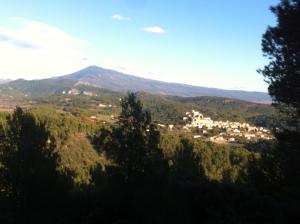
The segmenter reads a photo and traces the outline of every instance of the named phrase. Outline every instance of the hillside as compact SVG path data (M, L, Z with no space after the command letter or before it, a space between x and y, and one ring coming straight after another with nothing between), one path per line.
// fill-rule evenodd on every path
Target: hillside
M57 79L70 79L76 81L80 83L91 85L116 91L143 91L154 94L167 95L190 97L199 96L215 96L239 99L254 102L270 103L270 98L267 93L257 92L252 92L232 90L227 90L188 85L185 84L171 83L148 79L142 78L135 76L122 73L116 71L95 66L91 66L84 69L74 73L67 75L54 78Z
M274 108L269 105L250 102L227 98L219 97L201 96L203 97L166 97L148 94L146 93L139 93L139 97L142 101L145 107L151 111L154 119L160 121L162 120L170 122L180 121L185 112L193 110L198 110L215 120L226 120L244 122L249 122L259 126L271 127L276 124L276 112Z
M256 103L233 99L221 97L211 97L204 96L200 97L169 97L177 102L182 103L187 105L191 104L195 107L200 108L200 111L203 111L210 115L213 119L217 120L224 119L222 120L241 121L246 121L255 124L259 126L271 127L278 126L277 123L276 113L275 109L271 106L266 104Z
M214 97L193 97L189 98L181 97L170 97L158 95L155 95L143 92L138 92L138 96L146 109L150 110L154 121L166 124L175 124L181 122L185 112L193 110L201 111L204 115L209 116L215 120L225 120L244 122L249 122L259 126L271 127L275 116L275 111L270 105L254 103L226 98ZM89 117L95 115L100 117L105 116L118 116L120 109L119 99L125 96L123 93L110 91L102 89L96 88L98 90L97 95L92 96L80 95L70 95L58 94L50 96L40 97L35 97L26 99L35 102L32 106L43 105L50 105L66 112L69 112L77 116Z
M45 79L39 80L29 80L20 79L7 83L0 86L1 93L4 94L14 96L49 96L62 91L67 90L71 88L75 85L76 81L66 79L62 80Z

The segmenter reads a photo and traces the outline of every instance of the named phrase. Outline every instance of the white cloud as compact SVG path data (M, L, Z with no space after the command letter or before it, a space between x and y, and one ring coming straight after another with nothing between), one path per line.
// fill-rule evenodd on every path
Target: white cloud
M112 19L122 21L131 21L133 20L129 17L126 17L119 14L116 14L112 16Z
M151 27L147 27L143 28L143 31L151 33L161 34L166 33L166 30L161 27L157 26L153 26Z
M85 54L85 48L90 45L85 41L72 36L59 28L37 21L29 20L21 18L8 19L8 26L4 27L0 27L0 78L9 78L13 79L22 77L27 79L42 78L48 77L54 75L65 74L76 70L88 65L92 62L89 61L90 55Z

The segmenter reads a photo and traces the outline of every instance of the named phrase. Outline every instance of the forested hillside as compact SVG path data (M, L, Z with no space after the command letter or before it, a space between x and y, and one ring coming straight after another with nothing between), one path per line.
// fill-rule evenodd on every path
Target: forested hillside
M187 98L169 97L154 95L143 92L137 92L138 98L142 101L145 108L151 111L154 121L166 124L176 124L182 122L183 117L187 111L196 110L201 111L204 115L209 116L215 120L227 120L241 122L248 122L255 125L271 128L276 127L278 123L275 111L270 105L253 103L225 98L213 97L205 97ZM30 100L32 106L47 105L56 107L58 109L84 116L101 115L109 115L117 116L121 109L119 103L121 98L125 96L124 94L102 89L98 89L94 96L76 95L70 95L56 94L51 96L43 97L23 98L19 100L19 105L23 103L23 104L27 105ZM94 87L79 86L80 91L90 91Z
M5 223L27 220L31 223L43 220L43 223L92 223L103 220L107 223L121 222L138 223L142 222L159 223L181 223L187 220L191 223L196 223L200 219L205 223L209 223L213 220L218 223L224 222L228 223L243 222L247 220L261 220L267 217L275 223L280 223L289 211L284 209L274 214L274 209L279 206L283 206L285 202L276 201L270 192L266 194L255 188L258 178L262 178L258 184L262 184L268 174L273 171L262 162L267 159L265 154L251 151L245 146L236 146L218 145L193 139L187 135L171 133L160 134L156 126L151 119L151 114L143 108L140 98L133 94L129 94L121 102L120 117L113 123L94 122L87 118L46 106L32 108L24 111L18 107L13 114L1 113L0 137L1 163L1 205L0 219ZM257 212L257 204L263 204L263 209ZM19 188L19 183L26 187ZM46 211L51 208L51 215ZM47 198L47 206L45 206L45 198ZM27 163L20 163L23 159ZM36 191L40 192L37 196Z
M177 102L187 104L191 104L200 108L208 114L215 120L221 120L242 121L249 122L255 124L259 126L272 127L278 126L278 122L276 116L276 112L274 108L269 105L265 104L261 104L232 99L219 97L187 97L186 98L180 97L170 97Z
M43 105L51 105L59 109L80 114L91 116L96 114L117 116L120 111L119 100L127 94L123 92L117 92L107 89L100 88L75 79L59 78L52 79L34 80L29 81L21 79L0 85L1 100L3 109L13 109L15 105L21 105L26 108L29 107ZM271 128L278 126L278 122L276 119L274 110L270 105L254 103L235 99L220 97L209 96L189 97L182 97L155 95L144 92L138 92L138 96L143 102L145 108L150 110L153 116L154 121L161 123L169 123L176 124L182 121L182 118L187 111L198 110L215 120L226 120L242 122L248 122L255 125ZM99 107L99 105L111 105L110 108Z

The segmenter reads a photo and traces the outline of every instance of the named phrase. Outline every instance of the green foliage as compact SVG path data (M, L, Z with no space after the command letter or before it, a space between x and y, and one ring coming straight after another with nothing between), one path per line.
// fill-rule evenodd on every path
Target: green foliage
M187 139L181 139L180 143L175 152L174 157L172 160L172 166L171 168L174 176L173 177L175 181L181 182L181 184L186 184L195 182L200 181L204 178L204 171L202 170L202 166L199 165L201 159L199 154L194 152L194 144L190 141Z
M70 114L62 112L58 112L54 107L48 106L42 106L38 107L34 107L29 110L39 123L43 123L49 131L53 137L55 137L57 141L62 142L60 141L64 141L69 137L77 133L81 133L92 134L98 128L98 124L96 124L84 118L75 117Z
M211 143L207 143L196 141L195 144L195 151L199 154L200 158L200 163L206 175L210 180L214 180L233 183L236 182L238 177L239 177L239 173L247 169L248 161L250 154L246 149L238 148L231 148L225 145L218 145Z
M227 145L219 145L191 138L188 134L160 134L153 123L149 112L145 110L135 94L130 94L121 101L122 109L118 121L108 126L103 126L79 116L75 116L48 106L31 108L25 112L16 112L4 120L0 133L1 143L1 169L3 177L0 182L1 192L1 204L0 219L18 222L8 217L26 218L27 224L36 221L47 223L116 223L120 222L135 223L204 223L266 223L270 221L279 223L290 214L283 210L273 213L285 202L279 202L265 190L272 183L278 183L275 177L276 169L269 169L276 166L272 157L258 154L237 146ZM6 173L22 172L25 176L16 175L16 183L26 180L30 189L22 185L16 188L28 193L26 197L31 201L24 203L20 214L7 212L12 202L18 204L20 200L12 197L14 188ZM18 153L25 151L37 155L50 149L51 155L44 153L40 156L32 156L25 164L22 156L29 153ZM37 174L30 176L26 173L28 167ZM13 166L8 166L6 157L11 159ZM23 164L20 172L18 164ZM89 142L92 138L94 145ZM41 185L40 181L48 186ZM47 212L50 207L51 213ZM269 161L270 165L264 161Z
M52 106L41 106L29 109L26 113L33 117L36 123L40 125L43 125L51 137L55 140L56 144L54 151L56 152L59 159L57 166L58 170L63 173L70 176L70 181L77 186L86 185L90 183L90 170L99 163L102 167L106 163L105 159L96 153L87 136L92 136L96 130L98 130L102 125L88 120L84 118L71 116L71 114L59 112ZM7 127L7 123L6 118L10 113L2 113L2 123L4 127Z
M91 184L91 175L90 171L96 167L104 167L107 163L106 159L100 155L98 155L90 141L85 135L86 134L80 133L82 134L76 134L69 137L63 144L56 148L60 161L58 165L58 169L63 173L67 173L70 177L71 181L74 185L75 188L85 187Z
M299 97L300 93L300 80L299 76L300 68L300 34L299 30L300 24L300 4L299 0L282 0L278 5L271 8L272 12L277 16L277 22L276 26L270 27L268 28L263 37L262 44L262 49L264 53L268 58L270 62L260 71L265 77L270 85L269 86L269 93L277 103L283 103L296 108L298 112L298 117L300 114L300 101Z
M112 160L116 164L119 171L126 181L130 182L136 179L138 179L146 175L160 175L155 171L160 169L164 162L163 154L159 146L159 133L151 121L151 116L149 112L143 110L141 102L137 98L135 94L131 93L121 101L122 109L117 126L113 127L111 131L107 130L101 132L98 141L101 151L105 152L108 158Z
M300 168L299 164L300 158L300 153L299 149L300 143L300 92L300 34L299 30L300 24L300 0L282 0L279 4L270 8L277 18L277 23L274 27L269 27L265 33L262 40L262 50L269 60L269 64L264 67L260 72L266 79L269 84L269 92L278 108L286 115L283 128L276 135L278 142L278 147L272 153L275 159L280 165L284 180L282 184L288 188L299 188L300 184L299 173L300 175ZM290 190L300 196L299 191Z
M34 222L30 212L32 210L36 210L41 213L45 212L44 209L48 202L55 200L56 195L56 185L58 178L58 174L56 170L58 161L58 157L54 150L55 146L55 142L43 124L38 124L32 115L17 107L12 116L7 117L7 127L0 126L0 135L1 139L0 146L1 179L2 185L1 193L4 193L6 197L13 201L13 206L15 210L16 217L16 221L27 220L26 222Z
M208 142L204 142L200 140L190 139L182 141L185 137L177 135L162 135L160 144L167 158L169 158L172 162L178 155L178 149L183 148L193 149L193 153L197 158L199 157L198 165L206 179L215 181L235 183L239 178L240 174L247 172L248 167L250 158L259 156L258 153L251 152L244 148L237 146L220 145Z
M300 104L299 98L300 92L300 81L299 77L300 67L300 34L299 30L300 24L300 0L281 0L278 5L271 7L271 11L275 14L277 21L276 25L268 28L263 36L262 43L262 48L264 55L269 59L269 64L259 71L266 79L269 84L269 93L272 97L275 105L283 115L280 128L275 134L278 144L271 152L262 154L262 159L258 161L254 159L250 164L248 179L248 183L258 190L258 191L275 195L283 201L288 201L288 207L290 216L299 221L299 213L296 212L300 205L299 201L300 195L300 178L299 180L300 168Z
M185 112L192 109L192 107L190 104L188 107L165 97L152 95L142 92L138 94L139 99L143 102L145 108L151 111L152 117L153 115L153 120L163 123L177 123L177 122L182 120L182 117Z
M175 134L162 134L160 140L160 146L163 150L163 152L166 158L171 159L173 156L177 147L179 146L182 136Z

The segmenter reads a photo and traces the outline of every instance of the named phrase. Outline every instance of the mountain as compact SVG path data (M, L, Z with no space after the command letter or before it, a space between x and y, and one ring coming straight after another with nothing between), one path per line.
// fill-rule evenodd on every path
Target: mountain
M232 98L248 101L254 102L265 103L271 103L271 98L267 93L259 92L253 92L233 90L226 90L214 88L210 88L190 85L166 82L148 79L126 74L112 70L99 67L95 66L91 66L84 69L74 73L54 78L57 79L68 79L76 81L80 84L90 85L112 90L117 91L143 91L154 94L164 95L181 96L185 97L204 96L214 96Z
M95 66L91 66L74 73L62 76L52 78L37 80L27 80L21 79L13 81L0 85L0 93L11 96L47 96L68 91L74 89L81 91L88 91L96 93L105 89L109 91L123 92L131 91L138 92L140 91L158 95L186 97L209 96L232 98L251 102L262 103L270 103L271 101L270 97L267 93L259 92L254 92L231 90L227 90L188 85L184 84L172 83L148 79L126 74L112 70Z

